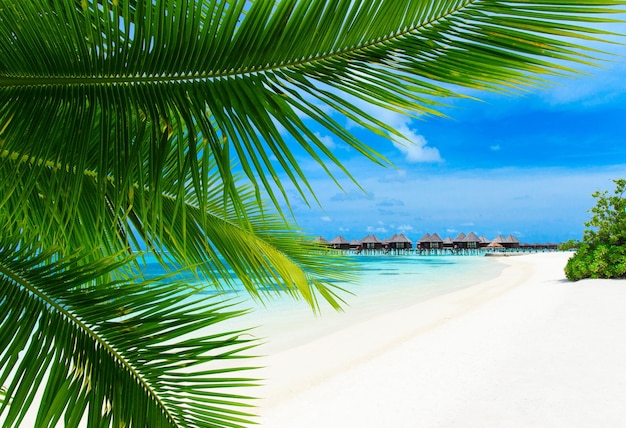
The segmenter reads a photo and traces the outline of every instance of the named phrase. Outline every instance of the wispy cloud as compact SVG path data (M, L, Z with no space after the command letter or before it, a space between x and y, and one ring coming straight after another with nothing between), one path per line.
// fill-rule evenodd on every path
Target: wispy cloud
M404 206L405 204L402 200L396 199L384 199L374 205L381 207L393 207Z
M328 200L336 202L347 201L372 200L375 196L370 193L366 193L360 190L350 190L343 193L336 193L332 195ZM335 184L329 184L327 188L336 188Z
M319 132L315 132L314 134L327 148L332 149L336 149L337 145L332 137L328 135L323 135Z
M406 224L402 224L404 225L397 226L396 228L399 232L406 233L410 232L414 230L413 226Z
M370 173L368 177L361 176L360 182L373 195L371 199L355 201L334 199L321 193L320 201L328 217L333 217L333 224L317 220L310 215L318 211L314 208L305 212L299 209L296 215L301 224L315 234L320 233L336 234L337 230L349 230L355 235L350 238L361 238L365 233L389 234L393 231L400 231L421 236L425 232L455 235L460 231L467 232L471 231L492 238L498 234L514 234L532 241L559 241L569 239L579 239L589 216L588 210L595 204L591 195L594 191L612 188L612 179L623 175L626 165L617 165L600 169L574 170L564 168L542 169L527 169L513 168L486 170L447 171L436 174L422 175L417 171L409 171L403 186L390 186L388 182L382 182ZM377 206L395 207L403 208L380 211ZM327 187L328 183L317 182L314 186ZM420 236L408 236L414 240Z
M425 137L423 135L419 135L414 129L410 129L406 124L398 128L398 131L403 134L407 141L405 142L401 142L394 138L393 145L404 155L406 160L411 163L430 162L441 162L442 160L438 149L434 147L429 147Z
M387 228L383 226L379 226L375 227L373 226L368 226L366 229L367 233L386 233L388 232Z

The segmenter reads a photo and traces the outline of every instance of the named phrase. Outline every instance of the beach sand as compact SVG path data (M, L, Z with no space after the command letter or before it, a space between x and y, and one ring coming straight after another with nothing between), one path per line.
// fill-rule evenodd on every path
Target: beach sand
M571 283L565 279L563 269L569 253L543 253L498 259L507 265L498 278L345 326L340 325L309 341L271 353L259 361L267 367L261 372L267 384L255 393L262 396L258 410L261 426L275 428L340 427L618 427L626 423L626 280L587 280Z

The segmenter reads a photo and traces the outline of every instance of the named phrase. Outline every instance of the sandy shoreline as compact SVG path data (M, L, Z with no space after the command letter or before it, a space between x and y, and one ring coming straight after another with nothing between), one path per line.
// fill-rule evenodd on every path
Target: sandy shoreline
M626 312L622 309L626 298L626 281L589 280L572 283L565 281L563 267L569 255L561 252L501 258L507 266L498 278L455 292L444 295L331 332L310 342L269 355L260 362L268 367L261 374L268 382L256 393L263 396L259 410L261 426L274 427L558 427L621 426L626 418L626 342Z

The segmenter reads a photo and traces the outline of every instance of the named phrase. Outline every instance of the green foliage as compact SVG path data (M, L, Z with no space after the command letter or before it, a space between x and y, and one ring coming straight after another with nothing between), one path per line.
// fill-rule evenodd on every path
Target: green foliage
M609 195L607 191L597 191L592 195L596 200L596 206L589 211L593 214L590 221L585 223L586 227L591 228L585 230L583 240L576 253L568 262L565 268L566 277L571 280L577 280L587 278L626 278L626 199L624 195L626 188L626 180L622 179L614 180L616 187L613 195Z
M17 427L26 411L37 410L37 426L76 426L83 416L96 427L235 426L248 424L245 397L218 391L215 386L243 386L250 382L236 375L241 367L230 360L251 345L237 332L221 332L218 323L238 314L219 304L200 299L188 284L146 281L138 270L132 276L125 273L135 263L132 251L143 247L165 266L175 264L219 291L240 280L255 299L266 299L267 293L280 291L305 300L317 311L322 300L339 309L342 291L333 284L351 277L347 260L319 254L290 221L291 192L309 204L316 200L302 164L310 160L335 181L350 174L319 136L320 128L371 161L387 165L387 160L340 125L347 118L369 130L401 140L397 131L359 106L368 103L414 116L437 115L444 98L459 96L462 88L508 92L523 87L544 85L543 76L574 73L569 64L593 64L603 53L587 46L614 34L598 28L621 21L609 17L623 12L620 1L588 0L507 1L409 0L118 0L0 0L0 303L0 424ZM190 306L181 296L199 301Z
M23 236L13 244L0 247L0 299L3 303L0 318L4 324L10 324L12 333L0 335L1 358L0 379L6 386L6 395L13 399L0 404L0 412L7 412L2 426L23 426L23 420L37 392L41 394L41 410L34 425L38 427L57 426L64 413L63 426L77 426L86 408L88 426L124 426L123 421L132 421L139 426L212 427L218 425L241 426L250 416L242 402L247 398L227 391L255 384L254 380L230 373L250 369L245 367L215 368L215 362L231 360L252 345L251 339L245 331L225 332L215 326L242 313L214 297L200 297L193 289L171 281L142 281L134 277L125 257L114 256L91 262L87 253L66 256L54 251L41 249L37 244L27 246ZM214 334L194 338L187 333L211 328Z
M563 242L558 245L558 250L563 251L573 250L578 248L580 244L580 242L576 240L570 240Z
M596 206L592 208L591 213L593 214L591 220L585 223L586 227L591 228L585 230L583 241L592 245L607 244L617 246L621 246L626 244L626 200L625 196L626 186L626 179L618 179L613 181L616 185L613 195L609 195L607 190L602 192L598 191L592 195L596 200Z
M6 399L6 390L4 387L0 387L0 405L3 405Z

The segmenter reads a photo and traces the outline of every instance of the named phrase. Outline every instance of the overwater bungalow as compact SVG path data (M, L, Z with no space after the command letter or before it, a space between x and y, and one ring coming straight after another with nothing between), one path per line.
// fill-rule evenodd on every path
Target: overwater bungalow
M430 240L429 244L430 244L429 248L432 250L439 250L443 249L443 239L436 233L434 233L430 235Z
M425 233L418 241L416 244L416 249L420 249L422 250L430 248L430 235L429 233Z
M506 240L502 235L498 235L490 242L495 243L502 245L504 247L505 247L504 243L505 245Z
M396 250L401 249L399 250L412 249L412 241L405 236L405 235L401 233L399 234L395 234L387 240L387 244L389 249Z
M443 245L443 241L440 236L436 233L430 234L426 233L420 242L419 252L423 254L436 254L442 252L444 248Z
M323 237L321 236L319 236L314 239L313 240L314 243L319 244L325 246L326 246L329 244L327 240Z
M465 236L461 242L461 246L458 248L473 250L477 249L479 246L480 240L477 235L473 232L471 232Z
M479 243L479 247L482 248L487 247L490 243L489 239L482 235L478 237L480 241Z
M454 243L452 238L448 236L444 239L442 244L444 249L453 249L454 247Z
M338 236L334 238L329 242L329 246L335 249L347 250L350 249L350 243L343 237L339 235Z
M379 250L383 248L383 242L374 235L372 234L368 235L362 239L361 238L360 244L361 242L361 248L364 250Z
M361 243L357 239L353 239L349 244L349 248L353 250L356 250L361 248Z
M504 243L502 244L507 248L519 248L520 246L520 241L512 235L508 235L505 239Z
M464 240L466 235L462 232L460 232L453 240L453 244L454 248L459 248L457 249L463 248L463 240Z

